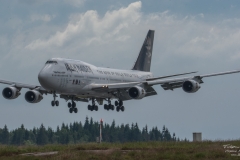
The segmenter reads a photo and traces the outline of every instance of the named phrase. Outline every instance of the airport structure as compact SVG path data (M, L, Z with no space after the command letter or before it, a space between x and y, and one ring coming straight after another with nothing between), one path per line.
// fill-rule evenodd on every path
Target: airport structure
M99 143L101 143L102 139L102 132L103 120L101 118L100 123L100 132Z
M202 140L202 133L200 132L194 132L193 135L193 142L201 142Z
M99 137L96 137L96 141L97 143L101 143L102 141L102 130L103 124L103 120L101 118L99 126L99 132L100 130L99 135Z

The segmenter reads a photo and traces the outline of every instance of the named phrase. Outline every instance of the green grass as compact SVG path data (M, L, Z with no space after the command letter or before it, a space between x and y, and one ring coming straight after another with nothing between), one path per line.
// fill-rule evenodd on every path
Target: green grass
M231 144L236 146L240 146L240 141L213 142L207 141L209 142L192 143L194 142L145 142L123 143L103 143L99 144L93 143L89 143L70 145L56 145L34 146L0 146L0 159L25 159L23 160L34 159L38 160L45 159L61 159L102 160L130 160L134 159L141 160L145 159L150 160L162 159L165 160L206 160L204 159L210 160L215 159L219 160L240 159L240 157L232 157L229 153L225 153L223 146L225 144ZM59 153L55 155L38 157L32 156L23 156L19 154L34 152L49 152L51 151L59 151Z

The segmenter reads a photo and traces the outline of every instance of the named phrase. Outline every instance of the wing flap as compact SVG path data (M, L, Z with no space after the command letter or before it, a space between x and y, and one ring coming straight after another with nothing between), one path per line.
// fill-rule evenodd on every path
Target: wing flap
M90 101L86 98L79 97L75 96L73 97L69 95L65 95L61 94L60 97L61 98L65 99L66 101L71 100L84 102L88 102Z
M183 82L178 82L174 83L165 83L161 85L164 90L174 90L174 89L182 87Z
M146 97L149 96L157 95L157 93L152 87L148 87L146 91Z
M99 91L107 91L119 89L125 89L130 88L136 85L141 84L143 83L141 82L130 82L128 83L120 83L104 84L91 84L90 86L92 90Z

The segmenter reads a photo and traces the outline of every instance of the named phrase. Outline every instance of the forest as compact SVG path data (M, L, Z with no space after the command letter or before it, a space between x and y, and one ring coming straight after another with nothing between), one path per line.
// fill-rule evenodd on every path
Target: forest
M99 133L100 123L92 120L94 119L86 117L84 124L80 122L76 122L68 124L62 123L61 127L57 126L56 130L54 130L50 127L46 128L43 124L38 128L34 127L33 129L26 129L23 124L19 128L9 131L7 125L0 129L0 144L11 145L35 145L58 144L73 144L91 142L96 142L96 137L99 137ZM148 129L147 125L140 130L137 123L127 124L116 125L114 119L111 124L103 124L102 129L102 142L121 142L119 143L127 142L135 142L158 141L180 141L180 139L175 137L175 133L171 134L167 127L163 126L162 131L155 127Z

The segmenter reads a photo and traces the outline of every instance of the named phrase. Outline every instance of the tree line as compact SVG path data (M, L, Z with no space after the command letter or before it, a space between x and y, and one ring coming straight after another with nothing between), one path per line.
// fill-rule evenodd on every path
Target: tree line
M29 130L25 128L23 124L19 128L9 131L6 125L2 128L0 128L0 144L21 145L26 145L35 144L39 145L52 144L70 144L86 142L96 142L96 137L99 137L99 130L100 122L95 121L91 118L86 117L84 124L80 122L76 122L68 124L62 123L61 127L57 126L57 130L54 130L50 127L46 128L43 124L38 128L29 129ZM179 137L177 139L174 132L171 136L169 129L164 126L161 132L157 127L154 127L149 130L147 125L140 130L137 123L131 125L127 124L116 125L114 120L110 125L106 123L102 125L102 142L125 142L148 141L179 141Z

